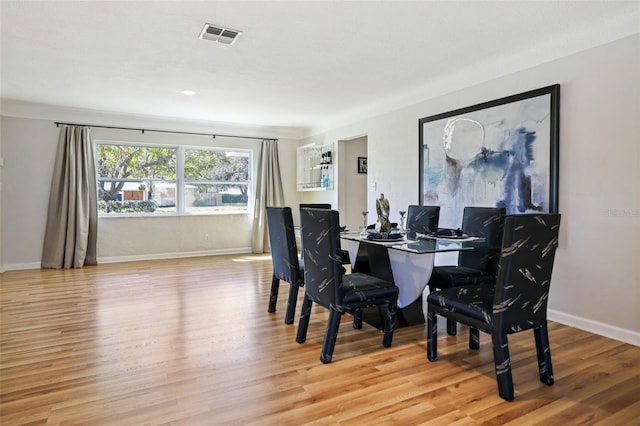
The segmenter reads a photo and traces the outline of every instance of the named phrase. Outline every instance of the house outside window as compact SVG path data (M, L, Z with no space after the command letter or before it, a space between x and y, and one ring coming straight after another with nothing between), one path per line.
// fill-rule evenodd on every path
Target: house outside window
M97 163L98 213L105 216L118 215L206 214L249 212L249 204L251 151L214 148L171 146L106 142L97 142Z

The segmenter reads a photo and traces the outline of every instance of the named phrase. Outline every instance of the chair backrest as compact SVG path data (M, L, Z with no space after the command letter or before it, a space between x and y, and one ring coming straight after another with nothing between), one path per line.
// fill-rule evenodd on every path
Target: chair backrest
M499 264L499 268L494 297L492 322L497 329L507 334L536 327L546 321L547 302L559 232L560 214L524 214L522 215L508 215L505 219L502 247Z
M302 203L298 205L300 209L306 208L325 209L329 210L332 208L331 204L323 203Z
M274 276L291 284L299 284L303 278L300 273L299 263L295 235L291 207L267 207L266 210Z
M321 209L329 210L332 209L331 204L323 203L301 203L300 205L299 203L299 208L300 212L304 209L308 208ZM304 259L304 245L302 241L302 239L300 239L300 244L301 258Z
M462 225L461 229L465 233L472 236L484 238L488 244L492 249L478 249L460 252L458 260L458 265L480 270L491 275L496 275L503 233L504 221L506 213L506 208L484 207L465 207L463 213Z
M327 308L340 309L343 302L342 279L342 271L340 241L339 216L337 211L322 209L301 209L301 240L303 240L305 264L304 270L305 292L313 301Z
M436 232L438 227L440 207L436 206L409 205L407 212L407 223L406 228L411 231L425 234Z

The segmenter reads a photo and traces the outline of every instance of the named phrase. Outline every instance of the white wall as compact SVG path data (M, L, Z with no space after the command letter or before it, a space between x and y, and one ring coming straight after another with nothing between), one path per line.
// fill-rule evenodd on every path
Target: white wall
M1 119L2 145L5 164L3 169L2 214L1 212L3 265L7 269L39 268L43 241L51 179L59 132L53 121L47 120L7 117L3 115ZM246 214L203 215L158 217L105 217L98 220L98 262L226 253L251 252L252 211ZM94 140L145 142L249 149L254 151L254 177L260 151L260 140L171 134L93 128L91 133ZM285 194L285 202L297 205L297 194L295 186L295 153L296 141L279 140L278 144ZM180 130L190 131L188 125Z
M58 130L53 123L35 120L15 120L2 117L1 127L5 165L3 169L2 214L2 229L3 263L6 269L13 269L10 264L27 264L39 267L41 256L51 180L58 136Z
M560 159L559 208L562 215L561 234L549 304L550 316L559 321L640 345L640 138L640 34L548 63L389 113L332 130L300 142L330 143L356 135L368 134L368 209L374 211L376 194L383 192L390 201L392 216L400 207L418 202L418 119L556 83L561 85L560 105Z

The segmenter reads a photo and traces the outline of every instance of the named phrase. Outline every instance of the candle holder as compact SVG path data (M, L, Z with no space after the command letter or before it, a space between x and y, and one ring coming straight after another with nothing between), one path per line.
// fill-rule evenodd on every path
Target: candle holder
M368 211L362 211L363 219L363 225L361 226L361 230L360 235L364 237L368 235L367 226L368 228Z
M406 211L399 211L400 217L400 221L399 232L403 235L406 231L404 227L404 223Z

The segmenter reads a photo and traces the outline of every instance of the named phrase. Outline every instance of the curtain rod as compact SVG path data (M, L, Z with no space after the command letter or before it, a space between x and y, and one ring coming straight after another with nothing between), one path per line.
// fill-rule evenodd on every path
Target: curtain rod
M81 126L97 128L115 129L122 130L140 131L144 135L145 131L150 132L164 133L181 134L191 135L206 136L211 136L215 139L218 135L220 137L239 138L248 139L277 141L279 139L259 137L242 136L238 135L216 134L208 133L186 132L182 131L160 130L155 129L133 128L128 127L106 126L98 125L80 124L61 122L55 122L56 126L59 127L62 125L75 126Z

